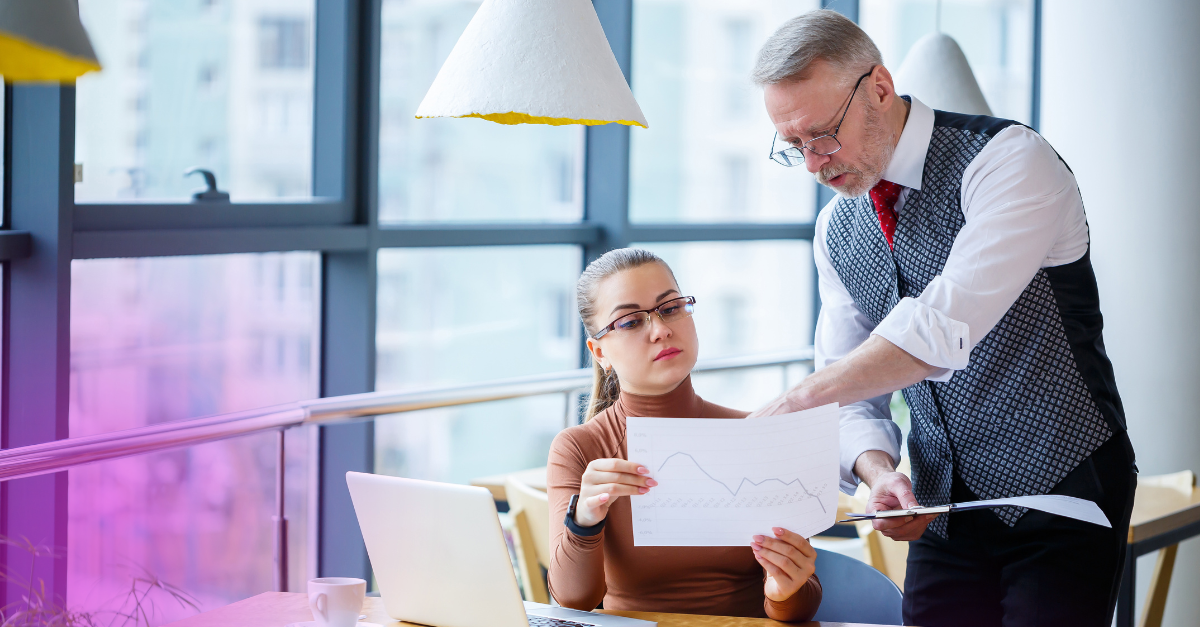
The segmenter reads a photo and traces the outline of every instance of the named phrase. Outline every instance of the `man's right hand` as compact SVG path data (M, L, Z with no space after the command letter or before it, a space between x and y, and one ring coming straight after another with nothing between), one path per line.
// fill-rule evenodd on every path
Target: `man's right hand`
M908 477L902 473L893 471L877 476L871 484L871 491L867 505L867 513L920 507L912 491L911 483ZM904 541L913 541L919 539L936 515L922 515L905 517L873 519L872 523L874 528L893 540Z
M606 518L611 503L617 497L647 493L650 488L659 484L649 476L649 470L643 466L626 460L611 458L593 460L588 464L581 478L580 497L576 506L575 523L582 527L591 527L597 525Z

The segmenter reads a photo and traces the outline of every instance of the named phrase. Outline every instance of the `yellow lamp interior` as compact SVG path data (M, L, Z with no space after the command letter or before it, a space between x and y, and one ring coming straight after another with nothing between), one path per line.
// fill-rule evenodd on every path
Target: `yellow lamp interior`
M39 45L5 32L0 32L0 73L6 81L39 82L49 81L60 82L73 82L81 75L91 71L98 71L102 68L94 61L72 56L61 51Z
M556 117L533 116L523 113L512 111L504 113L490 113L486 114L474 113L456 116L415 116L419 119L439 117L472 118L479 118L506 125L525 124L568 125L576 124L589 125L603 125L615 122L623 125L647 127L639 122L627 120L608 120L580 119Z

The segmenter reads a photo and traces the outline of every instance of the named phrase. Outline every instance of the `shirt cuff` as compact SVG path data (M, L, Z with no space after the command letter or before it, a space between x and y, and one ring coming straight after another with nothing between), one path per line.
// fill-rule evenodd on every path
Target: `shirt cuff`
M901 431L898 425L890 419L866 419L840 424L839 437L842 443L840 450L840 475L839 488L848 495L853 495L861 480L854 471L854 466L858 458L864 453L871 450L878 450L888 454L897 466L901 459L900 443Z
M912 298L907 297L902 299L873 331L872 335L879 335L911 355L929 365L941 369L927 379L935 381L948 381L953 372L967 367L971 347L968 324L950 318L940 311Z

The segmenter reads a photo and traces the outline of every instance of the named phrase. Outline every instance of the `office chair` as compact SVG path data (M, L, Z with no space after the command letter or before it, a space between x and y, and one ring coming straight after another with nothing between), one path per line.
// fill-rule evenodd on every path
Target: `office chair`
M853 558L822 549L817 549L816 574L820 580L823 590L822 602L814 618L815 621L898 625L903 624L902 611L903 595L898 587L884 574L867 564Z
M546 492L533 488L510 475L506 484L506 493L514 526L519 575L526 600L541 603L550 603L546 580L542 574L542 568L548 568L550 559L549 546L549 506Z

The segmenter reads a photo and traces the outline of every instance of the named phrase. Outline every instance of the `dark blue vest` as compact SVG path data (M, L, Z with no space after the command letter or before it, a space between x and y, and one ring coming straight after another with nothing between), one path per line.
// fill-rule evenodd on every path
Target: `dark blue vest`
M976 495L984 499L1048 493L1058 482L1116 432L1125 430L1124 416L1111 365L1104 351L1097 287L1088 253L1068 265L1040 269L1002 319L972 350L968 366L946 382L920 382L902 391L911 411L911 430L908 442L915 494L922 505L948 504L955 471ZM965 222L960 202L963 171L994 136L1016 122L983 116L971 116L935 111L934 129L924 167L921 191L911 190L899 214L894 239L894 250L889 250L869 195L836 201L825 233L833 265L858 308L877 325L903 297L918 297L944 266L954 241ZM992 510L1011 527L1025 513L1023 507ZM929 528L943 537L947 536L946 517L941 515Z

